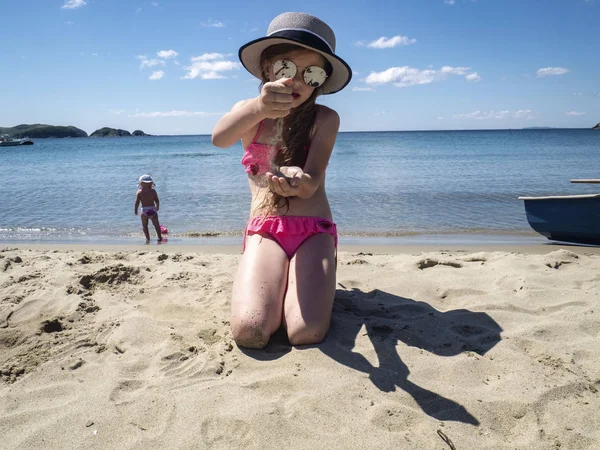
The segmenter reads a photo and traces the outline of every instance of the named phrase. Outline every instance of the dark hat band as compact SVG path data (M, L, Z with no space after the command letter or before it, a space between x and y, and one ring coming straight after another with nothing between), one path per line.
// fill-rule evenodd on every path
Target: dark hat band
M309 46L326 54L333 55L332 50L329 46L323 39L316 35L307 31L298 29L299 30L291 29L284 29L272 33L267 36L270 38L277 37L291 40Z

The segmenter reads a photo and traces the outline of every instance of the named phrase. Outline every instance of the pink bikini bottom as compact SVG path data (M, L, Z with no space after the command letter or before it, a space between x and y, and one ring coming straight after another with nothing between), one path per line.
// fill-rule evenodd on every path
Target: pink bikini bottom
M311 216L256 216L251 219L246 226L243 239L243 253L245 249L246 236L259 233L266 233L276 241L286 253L289 259L292 257L303 242L308 238L319 233L325 233L331 235L334 239L336 250L338 239L336 225L328 219Z

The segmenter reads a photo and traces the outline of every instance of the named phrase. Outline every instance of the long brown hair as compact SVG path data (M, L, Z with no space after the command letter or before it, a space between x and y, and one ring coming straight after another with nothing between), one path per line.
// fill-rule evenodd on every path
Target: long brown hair
M281 166L297 166L303 168L306 162L310 137L317 111L316 99L321 92L321 88L316 88L311 95L304 103L297 107L286 117L277 119L276 124L276 132L271 145L280 151L275 151L271 163L271 171L277 174ZM276 44L265 49L261 55L262 81L260 88L269 80L269 65L278 56L307 49L291 44ZM285 206L289 211L289 199L273 192L269 191L260 208L264 210L266 214L274 210ZM324 57L325 71L329 76L332 71L332 67Z

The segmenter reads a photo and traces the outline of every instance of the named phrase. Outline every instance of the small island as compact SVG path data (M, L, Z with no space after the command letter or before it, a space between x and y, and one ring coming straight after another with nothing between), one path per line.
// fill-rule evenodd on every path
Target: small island
M92 133L89 137L120 137L143 136L151 136L140 130L136 130L132 133L126 130L118 129L108 127L104 127L97 130Z
M599 123L595 125L592 129L600 129L600 123Z

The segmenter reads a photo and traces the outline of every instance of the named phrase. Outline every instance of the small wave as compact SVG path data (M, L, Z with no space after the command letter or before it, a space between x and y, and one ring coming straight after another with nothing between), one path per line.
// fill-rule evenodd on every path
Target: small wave
M212 153L178 153L170 155L171 157L184 158L199 158L217 156L216 154Z
M187 232L172 234L172 236L181 237L201 238L222 237L239 236L243 234L242 231L191 231Z
M6 232L29 233L42 233L67 232L76 232L81 230L73 228L64 228L64 229L49 227L39 227L34 228L24 227L0 227L0 232Z
M0 229L0 238L5 239L32 239L45 238L68 237L84 237L89 235L89 229L61 228L48 228L44 227L38 228L16 227L4 227Z
M338 232L340 236L359 237L393 237L416 236L443 235L493 235L516 236L533 236L537 234L531 230L512 230L500 229L478 228L462 228L460 229L440 229L418 230L401 230L379 231L358 231L356 230L343 232L343 231Z

